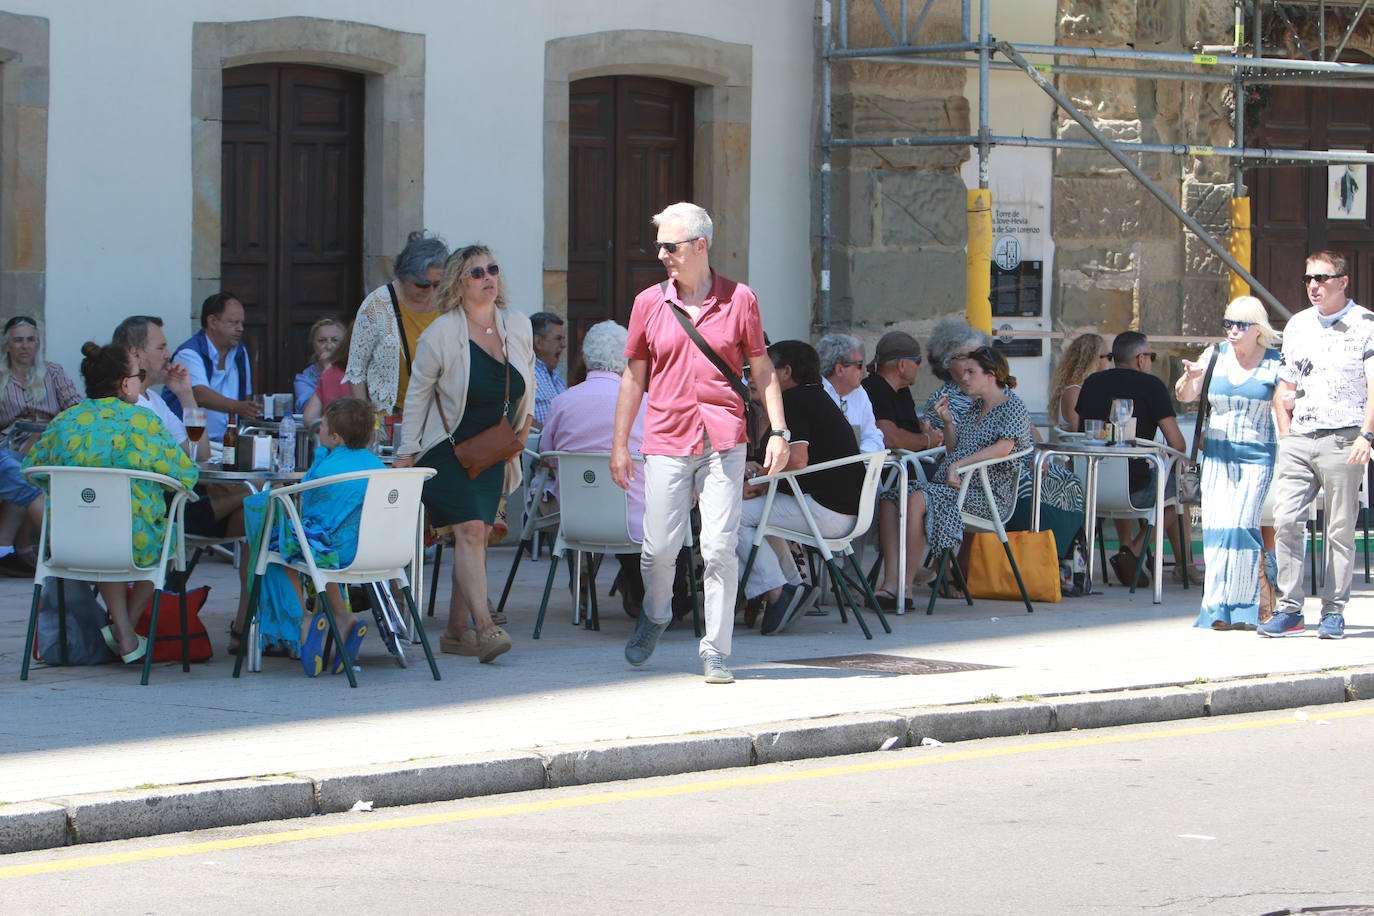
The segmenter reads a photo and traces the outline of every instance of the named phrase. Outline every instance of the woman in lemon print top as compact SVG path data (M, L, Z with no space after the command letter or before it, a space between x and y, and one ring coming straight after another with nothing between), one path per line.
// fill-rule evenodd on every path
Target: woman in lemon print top
M51 465L122 468L155 472L177 479L190 489L198 481L198 469L153 412L135 405L143 389L145 374L118 343L102 347L90 341L83 346L81 372L86 384L86 398L55 416L41 438L25 458L24 467ZM99 590L111 617L111 627L103 631L111 649L127 663L142 659L147 640L135 634L129 608L141 609L152 599L152 583L144 581L133 584L133 595L126 597L126 583L99 583ZM165 529L167 508L163 489L149 481L134 481L131 486L134 521L132 540L134 557L141 567L158 561Z

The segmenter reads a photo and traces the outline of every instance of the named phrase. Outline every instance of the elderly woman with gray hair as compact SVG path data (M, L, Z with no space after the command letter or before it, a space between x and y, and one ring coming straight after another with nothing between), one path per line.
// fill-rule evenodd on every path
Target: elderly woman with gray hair
M583 382L569 388L552 400L541 435L541 449L545 451L610 452L613 438L614 417L621 376L628 364L624 352L628 335L627 328L607 319L592 326L583 337L582 356L588 374ZM638 554L620 555L622 598L627 613L636 618L642 605L644 589ZM644 474L637 472L630 481L627 510L630 533L637 541L643 538ZM646 400L642 399L629 436L629 449L633 457L639 455L642 443Z
M410 233L405 247L392 264L395 281L373 290L359 307L353 326L344 381L350 384L354 396L370 400L378 412L391 414L400 393L405 393L419 338L438 316L434 300L434 292L450 252L443 240L421 230Z

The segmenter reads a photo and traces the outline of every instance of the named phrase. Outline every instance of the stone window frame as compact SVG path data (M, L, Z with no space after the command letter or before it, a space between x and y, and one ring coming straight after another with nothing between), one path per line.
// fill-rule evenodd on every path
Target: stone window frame
M312 65L359 72L364 74L363 281L368 290L390 279L395 253L403 248L409 232L423 227L424 153L425 36L357 22L306 17L286 17L277 19L194 23L192 62L192 308L220 288L223 70L233 67L265 63Z
M715 226L711 260L714 268L736 280L747 281L750 220L750 191L752 47L686 33L646 30L615 30L548 40L545 45L544 162L544 308L567 313L570 82L598 76L642 76L671 80L695 87L693 184L695 201L711 212Z
M0 300L7 314L28 314L42 322L45 310L46 262L46 206L49 99L50 24L45 17L0 12Z

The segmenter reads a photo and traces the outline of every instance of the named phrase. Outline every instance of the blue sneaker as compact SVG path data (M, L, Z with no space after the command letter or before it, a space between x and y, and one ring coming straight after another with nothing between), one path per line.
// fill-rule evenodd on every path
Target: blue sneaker
M1327 613L1322 616L1318 628L1318 638L1325 639L1344 639L1344 622L1343 615L1339 613Z
M657 624L650 622L647 613L641 613L637 621L635 632L627 644L624 651L627 662L636 667L644 665L654 651L660 637L667 627L667 623Z
M1301 635L1304 631L1304 623L1302 614L1290 612L1275 613L1270 619L1258 627L1259 635L1265 637L1283 637Z

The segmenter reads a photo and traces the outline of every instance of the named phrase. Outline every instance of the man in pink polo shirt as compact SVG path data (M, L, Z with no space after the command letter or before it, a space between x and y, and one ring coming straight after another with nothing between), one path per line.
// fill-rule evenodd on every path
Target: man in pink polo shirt
M645 586L644 608L624 655L632 666L646 663L671 618L671 597L677 557L685 538L694 496L702 519L701 549L705 565L705 633L698 646L707 683L732 683L733 677L723 662L730 652L738 574L735 546L740 516L746 437L743 400L683 328L673 309L681 309L698 333L726 365L738 373L747 359L755 383L762 391L771 429L765 456L767 473L783 470L788 460L790 435L786 428L780 390L766 351L756 297L749 287L715 274L707 259L714 229L708 212L693 203L676 203L654 216L659 258L669 278L635 297L625 352L629 364L621 377L610 466L614 480L627 490L634 473L627 441L643 395L648 394L643 443L646 500L641 565Z

